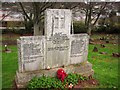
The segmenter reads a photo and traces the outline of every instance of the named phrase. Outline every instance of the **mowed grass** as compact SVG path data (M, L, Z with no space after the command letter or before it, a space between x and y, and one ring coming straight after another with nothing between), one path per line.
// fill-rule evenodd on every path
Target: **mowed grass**
M112 57L112 53L114 52L118 52L118 45L109 44L105 44L106 47L105 48L101 48L99 44L95 44L97 45L89 45L89 48L88 61L92 63L94 72L94 76L99 82L99 86L97 87L102 88L117 88L118 86L118 65L119 61L118 58L114 57ZM15 78L16 70L18 70L18 65L17 46L13 45L15 46L9 46L9 47L12 51L13 52L9 53L2 52L2 88L12 88L13 82L13 81ZM98 50L100 51L98 52L92 52L92 51L94 47L94 46L98 47ZM102 54L98 53L100 52L107 52L107 54ZM4 50L4 46L2 49Z
M94 72L94 76L99 82L99 86L97 87L102 88L118 88L118 76L119 78L118 74L119 76L118 71L118 62L120 65L120 61L117 60L120 58L114 57L112 55L113 52L118 52L118 45L109 44L105 44L106 47L105 48L101 48L100 45L93 45L89 45L89 48L88 61L92 63ZM98 52L95 52L92 51L94 47L95 46L98 48ZM105 52L108 54L100 54L99 52Z
M17 48L16 46L9 46L9 50L10 49L13 51L11 53L7 53L3 52L2 55L2 88L12 88L13 84L13 80L15 79L15 76L18 65L18 61ZM2 48L3 50L5 49L3 48Z

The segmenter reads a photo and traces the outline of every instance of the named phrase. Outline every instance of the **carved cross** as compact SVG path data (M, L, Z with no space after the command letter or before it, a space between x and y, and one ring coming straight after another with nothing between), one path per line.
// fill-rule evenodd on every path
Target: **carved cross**
M55 13L53 17L54 17L53 20L54 18L53 25L54 23L54 28L58 29L62 29L65 28L65 13L63 12L59 12L59 11Z

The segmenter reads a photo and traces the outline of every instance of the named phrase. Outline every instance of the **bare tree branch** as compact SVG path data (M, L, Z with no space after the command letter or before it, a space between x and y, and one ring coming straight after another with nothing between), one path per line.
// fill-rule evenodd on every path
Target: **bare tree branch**
M0 21L2 21L13 12L11 10L8 14L3 17Z
M78 4L70 8L71 9L75 9L73 8L79 7L77 6L81 4L79 2Z
M22 10L25 16L31 21L33 20L27 15L27 14L21 2L18 2L21 7Z
M100 12L98 14L96 19L92 25L95 25L100 16L102 12L105 8L107 4L107 1L102 8L101 6Z

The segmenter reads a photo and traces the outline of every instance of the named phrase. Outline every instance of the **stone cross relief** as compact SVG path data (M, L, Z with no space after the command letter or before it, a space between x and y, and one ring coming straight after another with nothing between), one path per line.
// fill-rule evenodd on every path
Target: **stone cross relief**
M53 13L52 17L53 15L52 20L52 34L51 32L52 35L50 36L53 36L53 33L55 29L64 29L65 27L65 12L64 11L60 12L59 11L55 11L55 14L53 11Z

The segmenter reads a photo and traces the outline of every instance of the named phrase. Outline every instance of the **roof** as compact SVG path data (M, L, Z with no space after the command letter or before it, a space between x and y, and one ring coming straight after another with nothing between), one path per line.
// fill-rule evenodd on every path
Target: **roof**
M0 20L2 20L2 21L23 21L24 20L22 14L19 13L11 13L11 14L9 14L10 12L7 11L2 11L2 10L0 10ZM4 18L4 16L3 15L5 15L6 17ZM8 15L7 17L6 15ZM8 14L9 14L9 15ZM4 19L3 19L4 18ZM2 19L3 19L3 20Z

